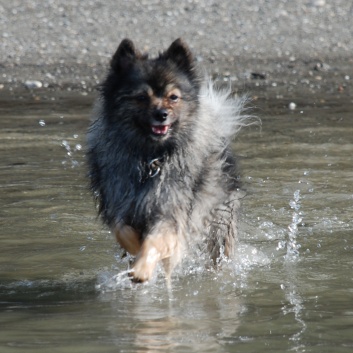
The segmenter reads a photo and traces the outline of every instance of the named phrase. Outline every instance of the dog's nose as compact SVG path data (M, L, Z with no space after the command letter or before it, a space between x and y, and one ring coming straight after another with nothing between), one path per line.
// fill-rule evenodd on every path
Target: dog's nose
M155 120L160 121L158 122L163 122L167 120L168 116L168 112L167 109L161 108L162 109L157 109L155 113Z

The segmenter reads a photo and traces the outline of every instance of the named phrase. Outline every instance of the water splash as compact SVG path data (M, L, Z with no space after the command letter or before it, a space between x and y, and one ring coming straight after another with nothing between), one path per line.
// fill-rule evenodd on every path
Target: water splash
M302 214L300 211L301 206L300 201L301 196L300 195L300 190L295 190L293 199L288 203L293 210L292 217L292 221L288 228L289 229L288 234L288 238L286 242L286 250L285 261L294 261L298 259L299 255L299 250L301 246L297 241L298 231L298 226L302 221Z
M307 328L307 325L303 317L303 313L305 310L304 301L300 292L300 288L298 285L299 281L297 277L297 268L298 263L296 262L299 258L299 250L301 246L298 242L298 226L302 221L301 203L300 200L301 199L300 190L296 190L293 195L293 199L289 203L292 210L292 221L288 227L287 240L280 242L277 249L281 248L286 250L286 253L284 257L284 272L286 275L286 280L280 286L284 292L288 303L281 308L284 315L292 313L299 327L298 331L292 335L289 339L295 343L291 350L297 352L302 351L302 337Z
M121 257L121 253L116 254L117 263L114 269L102 272L98 274L97 281L95 288L98 292L104 294L126 289L139 290L162 288L169 290L169 300L176 289L186 284L189 289L184 295L189 295L196 296L202 293L202 288L207 287L211 281L217 283L217 287L220 292L228 292L237 289L243 289L247 287L247 283L248 275L254 267L267 265L271 262L263 253L254 247L246 244L238 244L234 259L227 258L223 251L215 266L208 253L204 252L199 248L195 246L190 248L189 252L185 253L183 260L174 270L172 276L171 283L167 282L162 266L157 266L153 277L149 282L138 284L131 282L129 275L132 270L129 268L133 259L130 255Z
M62 161L63 166L71 166L71 168L74 168L80 166L81 164L75 157L76 153L82 150L82 145L78 143L75 144L74 147L71 147L69 142L66 140L62 140L61 145L62 146L66 149L66 160ZM74 137L75 139L79 136L75 134Z
M131 289L134 288L130 278L129 279L129 274L131 271L130 269L125 271L120 272L117 274L113 274L110 272L104 272L99 274L98 278L98 282L95 286L96 290L101 292L104 293L108 292L115 291L118 289L122 289L127 288Z

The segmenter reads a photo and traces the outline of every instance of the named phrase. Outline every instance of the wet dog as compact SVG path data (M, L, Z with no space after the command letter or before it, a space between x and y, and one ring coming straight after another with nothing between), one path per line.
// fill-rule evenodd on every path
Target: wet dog
M196 242L204 245L214 262L222 255L233 258L237 235L237 213L241 196L236 160L230 148L231 140L244 123L245 117L240 114L245 100L232 97L229 90L216 90L211 81L202 82L197 73L193 56L188 46L180 38L173 42L168 49L155 58L151 58L137 50L132 41L124 39L111 59L109 72L100 90L100 96L95 106L94 121L88 130L88 165L92 191L99 204L99 212L103 220L111 229L120 245L135 258L131 271L132 281L141 282L151 279L156 265L161 262L168 278L190 245Z

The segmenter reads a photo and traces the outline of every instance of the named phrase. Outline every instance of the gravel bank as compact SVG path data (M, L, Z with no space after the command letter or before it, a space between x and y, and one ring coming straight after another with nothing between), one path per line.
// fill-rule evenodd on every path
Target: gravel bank
M76 89L90 92L103 77L105 67L121 39L128 37L134 40L139 47L154 54L166 47L177 37L183 37L193 49L201 65L208 71L224 80L231 80L235 86L256 88L286 86L296 89L333 91L349 93L353 70L353 25L353 1L339 0L332 1L324 0L240 0L181 0L177 2L168 0L113 1L35 0L0 0L0 89L5 90L14 90L23 88L26 81L38 81L44 89Z

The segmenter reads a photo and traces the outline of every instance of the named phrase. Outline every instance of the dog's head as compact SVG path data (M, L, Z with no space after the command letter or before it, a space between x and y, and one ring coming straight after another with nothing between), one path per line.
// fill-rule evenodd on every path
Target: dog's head
M108 112L110 123L115 123L135 131L141 136L154 143L164 141L180 133L193 123L192 119L198 107L199 79L195 69L193 56L187 45L180 38L173 42L167 50L154 59L149 59L146 54L142 54L135 47L132 41L124 39L119 46L111 61L111 69L103 88L103 95Z

